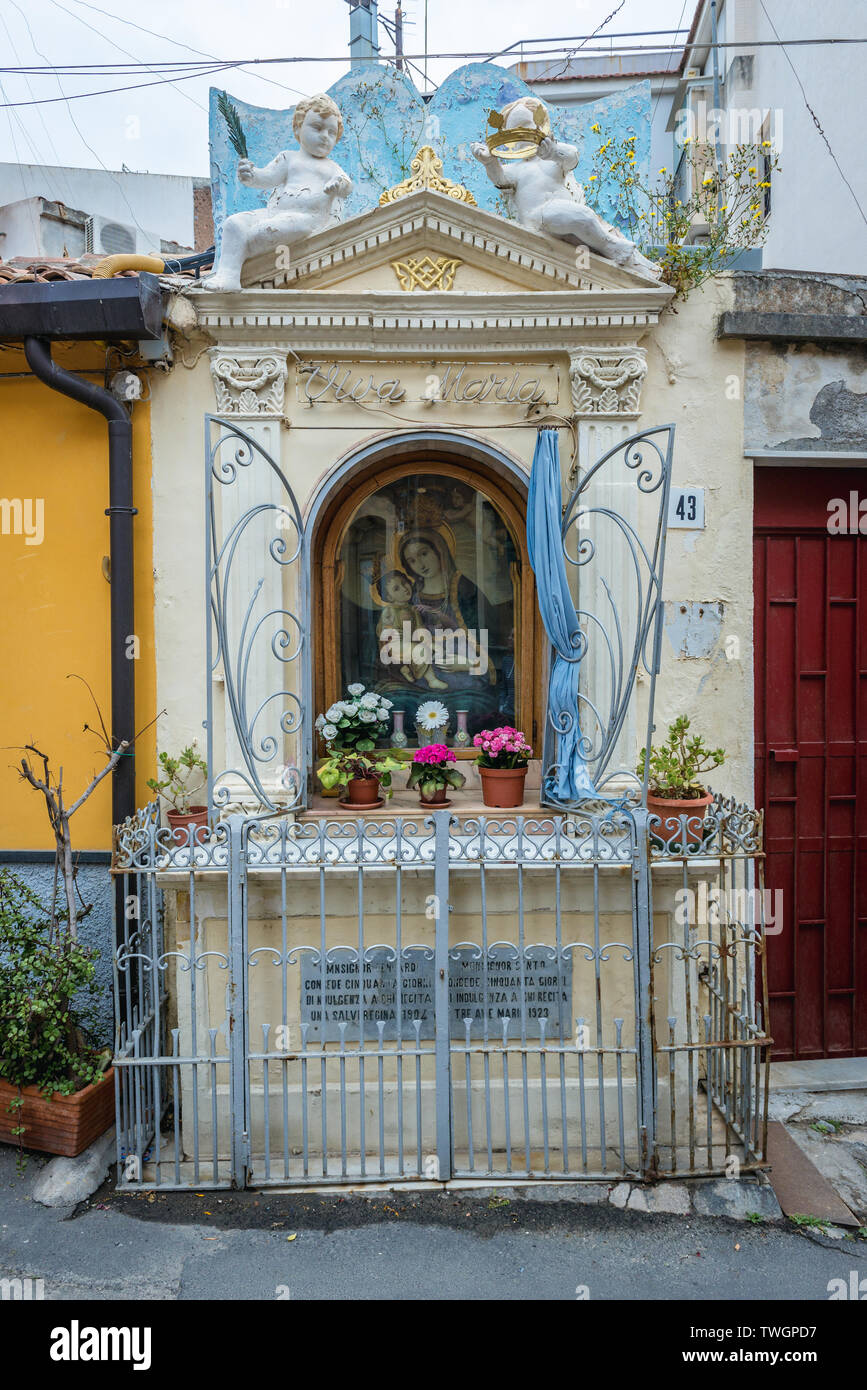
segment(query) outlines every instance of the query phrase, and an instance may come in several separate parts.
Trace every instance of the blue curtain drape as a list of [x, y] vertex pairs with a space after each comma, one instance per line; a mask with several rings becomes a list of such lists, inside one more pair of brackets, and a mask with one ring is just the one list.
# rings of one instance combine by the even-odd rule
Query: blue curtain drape
[[540, 612], [545, 629], [554, 650], [554, 660], [550, 676], [548, 717], [557, 731], [556, 770], [547, 776], [543, 767], [543, 788], [546, 799], [556, 804], [567, 805], [597, 794], [580, 751], [581, 733], [578, 696], [581, 659], [584, 653], [584, 642], [568, 583], [561, 531], [562, 503], [558, 433], [556, 429], [544, 428], [538, 431], [528, 495], [527, 536], [530, 563], [535, 575]]

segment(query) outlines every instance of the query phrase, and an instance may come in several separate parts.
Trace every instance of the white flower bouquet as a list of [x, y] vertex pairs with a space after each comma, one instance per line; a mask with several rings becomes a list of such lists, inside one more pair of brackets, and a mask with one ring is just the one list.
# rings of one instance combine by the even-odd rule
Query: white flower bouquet
[[348, 685], [346, 698], [337, 701], [315, 719], [315, 727], [329, 747], [329, 754], [343, 750], [354, 750], [361, 753], [371, 752], [389, 720], [392, 701], [366, 689], [361, 683]]
[[376, 741], [388, 722], [392, 701], [366, 689], [362, 684], [356, 683], [347, 687], [347, 698], [337, 701], [315, 720], [315, 726], [326, 743], [328, 756], [318, 769], [317, 774], [325, 790], [349, 786], [354, 782], [375, 778], [387, 797], [391, 792], [391, 773], [401, 769], [402, 763], [383, 752], [373, 757]]

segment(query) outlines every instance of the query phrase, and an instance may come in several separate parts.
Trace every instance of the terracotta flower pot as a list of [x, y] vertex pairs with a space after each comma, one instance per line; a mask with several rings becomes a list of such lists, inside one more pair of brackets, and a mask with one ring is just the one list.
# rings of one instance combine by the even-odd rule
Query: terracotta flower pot
[[420, 791], [419, 794], [420, 803], [424, 805], [438, 805], [446, 803], [447, 799], [446, 794], [446, 786], [441, 786], [434, 793], [427, 795]]
[[527, 766], [508, 769], [497, 769], [480, 766], [479, 771], [482, 784], [483, 803], [487, 806], [502, 808], [512, 808], [520, 806], [523, 802], [525, 781], [527, 773]]
[[[191, 806], [188, 812], [179, 812], [172, 810], [167, 811], [167, 818], [173, 833], [173, 838], [176, 843], [183, 844], [187, 842], [188, 826], [202, 827], [208, 825], [208, 808], [204, 806]], [[194, 833], [193, 840], [197, 839]]]
[[380, 800], [380, 781], [376, 776], [348, 779], [346, 801], [353, 805], [372, 805]]
[[0, 1078], [0, 1141], [18, 1145], [19, 1137], [11, 1132], [20, 1125], [25, 1126], [20, 1141], [24, 1148], [70, 1157], [78, 1155], [98, 1138], [114, 1121], [115, 1107], [114, 1068], [110, 1068], [98, 1081], [71, 1095], [64, 1095], [56, 1092], [50, 1097], [43, 1095], [38, 1086], [22, 1087], [23, 1108], [8, 1112], [8, 1105], [18, 1096], [18, 1088]]
[[680, 815], [685, 814], [687, 818], [686, 826], [685, 845], [699, 844], [703, 837], [703, 823], [708, 809], [713, 799], [712, 793], [706, 793], [703, 797], [691, 799], [672, 799], [660, 798], [648, 793], [647, 801], [648, 811], [653, 815], [660, 817], [660, 824], [651, 828], [651, 834], [667, 844], [674, 840], [681, 844], [682, 836], [681, 832]]

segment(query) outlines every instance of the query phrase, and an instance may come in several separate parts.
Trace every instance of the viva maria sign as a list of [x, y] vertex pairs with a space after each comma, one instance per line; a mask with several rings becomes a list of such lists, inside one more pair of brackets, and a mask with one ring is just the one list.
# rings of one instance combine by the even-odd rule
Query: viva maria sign
[[[450, 362], [441, 366], [434, 363], [429, 371], [424, 372], [413, 397], [399, 376], [381, 377], [358, 366], [341, 362], [311, 363], [302, 388], [299, 382], [299, 396], [308, 402], [397, 403], [415, 398], [420, 401], [470, 404], [487, 402], [493, 404], [527, 406], [551, 399], [551, 391], [547, 390], [537, 369], [503, 364]], [[559, 394], [555, 384], [553, 395], [555, 400]]]

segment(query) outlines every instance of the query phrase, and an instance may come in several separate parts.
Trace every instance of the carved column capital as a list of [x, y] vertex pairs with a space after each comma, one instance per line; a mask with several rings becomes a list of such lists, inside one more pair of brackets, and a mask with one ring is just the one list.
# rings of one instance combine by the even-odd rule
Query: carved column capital
[[283, 414], [285, 385], [288, 372], [285, 347], [273, 348], [258, 346], [254, 348], [214, 348], [209, 351], [211, 371], [219, 414], [251, 417]]
[[570, 353], [570, 374], [573, 411], [580, 416], [639, 416], [641, 388], [647, 369], [645, 349], [633, 345], [602, 347], [596, 345], [574, 349]]

